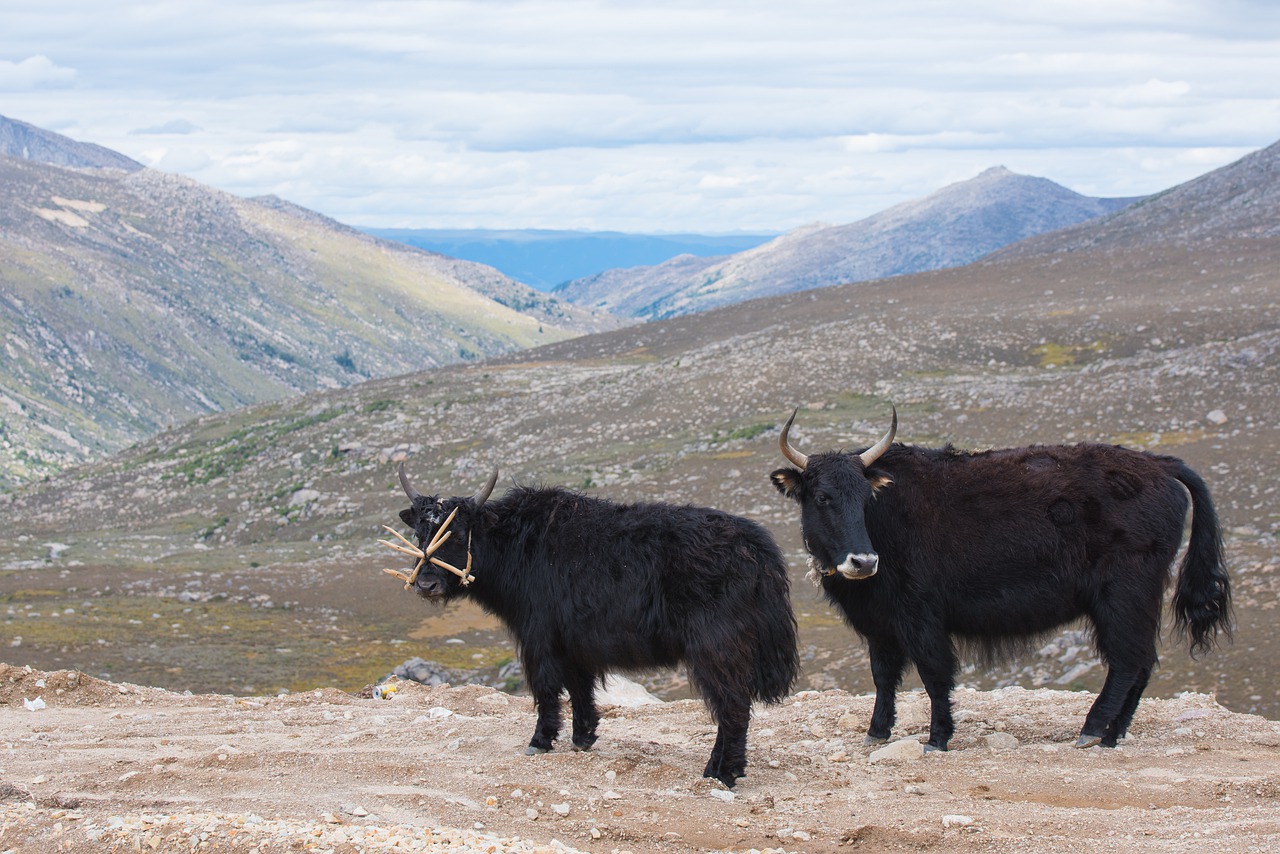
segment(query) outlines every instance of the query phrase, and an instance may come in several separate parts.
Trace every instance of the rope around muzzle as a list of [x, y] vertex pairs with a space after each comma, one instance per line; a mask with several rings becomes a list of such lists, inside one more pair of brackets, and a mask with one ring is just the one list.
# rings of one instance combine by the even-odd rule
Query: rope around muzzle
[[421, 549], [394, 529], [384, 524], [383, 528], [399, 540], [399, 544], [384, 539], [379, 542], [398, 552], [419, 558], [411, 574], [406, 574], [396, 569], [384, 568], [383, 572], [394, 576], [405, 582], [404, 587], [406, 591], [411, 589], [424, 564], [428, 562], [454, 574], [460, 578], [464, 587], [476, 579], [470, 573], [472, 565], [471, 534], [468, 532], [467, 559], [465, 570], [461, 570], [445, 561], [432, 555], [453, 535], [448, 529], [459, 509], [456, 505], [444, 522], [433, 536], [425, 549]]

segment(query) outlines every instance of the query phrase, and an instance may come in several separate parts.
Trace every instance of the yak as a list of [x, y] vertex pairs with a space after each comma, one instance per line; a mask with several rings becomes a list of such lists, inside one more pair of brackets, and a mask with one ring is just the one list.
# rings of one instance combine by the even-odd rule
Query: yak
[[704, 774], [730, 787], [745, 773], [747, 732], [753, 700], [777, 704], [791, 691], [799, 666], [786, 563], [771, 535], [755, 522], [714, 509], [658, 503], [619, 504], [560, 487], [515, 486], [503, 496], [489, 501], [498, 472], [471, 498], [425, 496], [411, 486], [401, 462], [398, 478], [412, 505], [399, 514], [418, 539], [396, 548], [420, 559], [412, 575], [389, 570], [425, 599], [442, 602], [467, 597], [504, 622], [515, 640], [538, 716], [527, 754], [550, 751], [561, 730], [560, 694], [567, 688], [572, 714], [572, 746], [587, 751], [597, 739], [598, 716], [593, 693], [609, 672], [684, 664], [693, 687], [699, 692], [719, 730]]
[[800, 504], [801, 531], [814, 579], [847, 622], [867, 643], [876, 696], [865, 744], [887, 741], [895, 721], [895, 694], [908, 663], [914, 664], [932, 705], [927, 750], [946, 750], [954, 731], [951, 701], [958, 650], [978, 652], [989, 662], [1026, 649], [1034, 639], [1081, 617], [1091, 624], [1095, 648], [1108, 669], [1105, 681], [1083, 724], [1076, 746], [1113, 746], [1125, 735], [1156, 662], [1163, 598], [1183, 535], [1188, 502], [1193, 512], [1188, 546], [1178, 572], [1172, 604], [1177, 629], [1189, 638], [1192, 657], [1215, 646], [1220, 631], [1231, 637], [1231, 595], [1218, 519], [1206, 483], [1181, 460], [1111, 445], [1036, 446], [976, 452], [895, 444], [896, 407], [889, 431], [873, 446], [862, 451], [802, 454], [788, 441], [796, 410], [780, 433], [780, 450], [792, 466], [770, 473], [776, 489]]

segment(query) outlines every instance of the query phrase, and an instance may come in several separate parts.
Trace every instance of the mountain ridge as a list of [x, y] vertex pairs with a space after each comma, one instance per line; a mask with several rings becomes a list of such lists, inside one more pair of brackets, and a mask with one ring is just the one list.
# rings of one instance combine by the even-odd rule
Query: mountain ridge
[[112, 168], [131, 172], [143, 169], [144, 165], [124, 155], [93, 143], [80, 142], [25, 122], [0, 115], [0, 154], [64, 167], [95, 169]]
[[0, 489], [115, 450], [196, 415], [496, 353], [618, 325], [604, 314], [588, 312], [507, 279], [491, 268], [434, 255], [369, 236], [280, 199], [242, 199], [185, 178], [145, 169], [68, 167], [0, 154], [0, 336], [6, 355], [0, 368]]
[[743, 300], [818, 287], [959, 266], [1018, 240], [1115, 211], [1132, 203], [1133, 199], [1098, 199], [1079, 195], [1047, 179], [1016, 174], [1004, 167], [991, 167], [974, 178], [945, 187], [924, 198], [906, 202], [848, 225], [811, 224], [791, 231], [757, 247], [721, 259], [678, 258], [650, 268], [611, 271], [562, 285], [551, 292], [575, 302], [620, 314], [649, 319], [679, 315]]

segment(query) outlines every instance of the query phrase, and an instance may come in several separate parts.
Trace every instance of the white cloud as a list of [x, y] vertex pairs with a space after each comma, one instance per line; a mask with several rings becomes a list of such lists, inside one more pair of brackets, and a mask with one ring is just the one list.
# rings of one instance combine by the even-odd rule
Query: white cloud
[[243, 195], [274, 193], [345, 221], [367, 225], [619, 228], [634, 230], [784, 229], [809, 221], [847, 222], [1000, 164], [1097, 195], [1134, 195], [1161, 190], [1280, 138], [1280, 12], [1274, 4], [1226, 0], [1091, 0], [832, 2], [825, 0], [625, 3], [620, 0], [384, 0], [353, 5], [321, 0], [195, 0], [167, 4], [63, 0], [9, 13], [0, 32], [0, 113], [114, 148], [158, 167]]
[[0, 59], [0, 92], [15, 92], [50, 87], [60, 87], [69, 85], [74, 82], [76, 75], [75, 70], [58, 67], [45, 55], [35, 55], [17, 62]]

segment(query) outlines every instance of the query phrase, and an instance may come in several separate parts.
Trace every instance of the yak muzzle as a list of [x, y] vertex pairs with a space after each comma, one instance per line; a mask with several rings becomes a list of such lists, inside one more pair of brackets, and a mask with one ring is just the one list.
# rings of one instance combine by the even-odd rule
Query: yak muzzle
[[835, 568], [836, 572], [849, 580], [865, 580], [875, 575], [878, 569], [878, 555], [874, 553], [867, 554], [848, 554], [843, 562]]
[[447, 592], [447, 587], [446, 583], [443, 579], [434, 577], [428, 578], [419, 577], [414, 584], [414, 590], [420, 597], [430, 600], [437, 600], [445, 596]]

